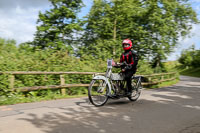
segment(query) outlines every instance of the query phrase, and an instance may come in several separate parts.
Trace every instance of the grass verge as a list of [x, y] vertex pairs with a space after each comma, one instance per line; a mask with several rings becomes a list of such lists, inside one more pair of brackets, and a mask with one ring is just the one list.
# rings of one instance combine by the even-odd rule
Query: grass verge
[[180, 70], [180, 75], [190, 76], [195, 77], [200, 77], [200, 68], [188, 68], [190, 69], [185, 69], [181, 71]]
[[7, 97], [0, 97], [0, 106], [3, 105], [10, 105], [22, 103], [40, 102], [42, 101], [55, 100], [60, 99], [75, 98], [86, 97], [87, 95], [87, 94], [71, 95], [64, 95], [64, 96], [60, 94], [50, 94], [50, 95], [37, 97], [33, 96], [34, 97], [27, 97], [20, 95], [15, 95]]
[[167, 87], [175, 84], [179, 82], [179, 79], [175, 79], [175, 80], [163, 82], [159, 84], [150, 86], [149, 89], [158, 88]]
[[[22, 103], [40, 102], [43, 101], [54, 100], [61, 99], [74, 98], [87, 97], [87, 94], [70, 95], [64, 95], [64, 96], [60, 94], [50, 93], [49, 94], [44, 96], [45, 95], [41, 96], [29, 96], [27, 97], [22, 94], [11, 95], [7, 97], [3, 96], [0, 97], [0, 106], [3, 105], [10, 105]], [[149, 89], [165, 87], [173, 85], [179, 82], [179, 79], [175, 79], [177, 80], [163, 82], [159, 84], [150, 86], [149, 88], [148, 86]]]

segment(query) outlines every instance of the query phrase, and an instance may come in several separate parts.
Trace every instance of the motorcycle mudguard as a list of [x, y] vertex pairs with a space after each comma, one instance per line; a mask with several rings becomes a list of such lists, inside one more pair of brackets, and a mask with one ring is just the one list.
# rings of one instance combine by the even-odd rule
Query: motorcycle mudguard
[[109, 81], [107, 80], [109, 79], [104, 76], [98, 75], [94, 77], [93, 76], [93, 80], [100, 80], [98, 79], [103, 80], [104, 80], [108, 86], [109, 88], [109, 96], [111, 93], [111, 85]]

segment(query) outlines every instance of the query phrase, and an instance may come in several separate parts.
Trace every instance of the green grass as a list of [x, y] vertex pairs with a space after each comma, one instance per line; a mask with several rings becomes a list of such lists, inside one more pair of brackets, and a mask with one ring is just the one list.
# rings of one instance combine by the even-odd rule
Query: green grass
[[32, 96], [26, 97], [23, 95], [19, 95], [19, 94], [17, 95], [10, 96], [8, 97], [3, 97], [5, 96], [0, 97], [0, 106], [3, 105], [11, 105], [21, 103], [39, 102], [43, 101], [54, 100], [60, 99], [75, 98], [86, 97], [87, 95], [87, 94], [71, 95], [67, 95], [55, 94], [51, 94], [44, 96]]
[[177, 79], [175, 80], [163, 82], [159, 84], [150, 86], [149, 89], [158, 88], [167, 87], [175, 84], [179, 82], [179, 79]]
[[181, 71], [180, 70], [180, 75], [190, 76], [195, 77], [200, 77], [200, 68], [188, 68], [190, 69], [185, 69]]

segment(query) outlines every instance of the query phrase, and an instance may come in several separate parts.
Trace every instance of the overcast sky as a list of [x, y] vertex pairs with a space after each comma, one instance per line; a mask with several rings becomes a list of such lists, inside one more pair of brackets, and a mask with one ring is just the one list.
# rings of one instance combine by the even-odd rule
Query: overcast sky
[[15, 39], [17, 42], [17, 44], [27, 41], [29, 41], [33, 40], [33, 34], [35, 33], [36, 29], [36, 23], [38, 16], [39, 9], [40, 10], [44, 10], [48, 8], [50, 4], [49, 4], [48, 0], [0, 0], [0, 37], [8, 39]]
[[[33, 39], [33, 34], [35, 33], [36, 29], [36, 22], [38, 18], [38, 15], [39, 11], [45, 12], [44, 11], [50, 8], [50, 3], [46, 0], [0, 0], [0, 37], [8, 39], [15, 39], [17, 42], [17, 44], [28, 41], [32, 41]], [[191, 37], [184, 38], [180, 38], [179, 42], [179, 46], [175, 51], [168, 59], [171, 60], [175, 60], [176, 56], [180, 55], [181, 50], [185, 48], [187, 48], [193, 44], [195, 44], [196, 48], [200, 49], [200, 24], [196, 25], [194, 25], [190, 35]], [[79, 15], [80, 18], [88, 13], [91, 6], [93, 0], [83, 0], [83, 1], [86, 6], [87, 7], [84, 7]], [[200, 0], [189, 0], [192, 4], [193, 9], [198, 13], [198, 17], [200, 20]]]

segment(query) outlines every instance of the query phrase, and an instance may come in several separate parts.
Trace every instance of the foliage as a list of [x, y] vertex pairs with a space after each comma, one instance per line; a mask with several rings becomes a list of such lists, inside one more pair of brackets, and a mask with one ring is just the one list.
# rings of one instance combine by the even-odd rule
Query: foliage
[[85, 96], [87, 95], [83, 93], [80, 95], [62, 95], [61, 96], [60, 91], [56, 90], [58, 91], [47, 90], [47, 91], [44, 92], [46, 93], [41, 93], [40, 91], [40, 95], [36, 95], [38, 94], [38, 91], [33, 91], [29, 93], [28, 92], [28, 96], [23, 95], [25, 94], [20, 93], [16, 94], [10, 93], [9, 96], [0, 96], [0, 105], [13, 104], [21, 103], [36, 102], [47, 100], [58, 99], [68, 98], [81, 97]]
[[192, 62], [194, 57], [195, 49], [194, 51], [194, 46], [190, 47], [189, 49], [185, 50], [184, 49], [181, 53], [181, 57], [179, 58], [179, 62], [185, 66], [191, 66], [192, 64]]
[[200, 77], [200, 68], [199, 67], [197, 68], [191, 68], [185, 69], [181, 69], [180, 74], [182, 75], [196, 77]]
[[34, 41], [30, 43], [34, 46], [42, 49], [47, 48], [62, 49], [66, 47], [66, 45], [68, 49], [72, 49], [72, 42], [75, 37], [74, 38], [74, 33], [81, 30], [81, 28], [78, 22], [77, 14], [80, 10], [80, 9], [83, 5], [81, 0], [50, 0], [50, 1], [52, 5], [52, 9], [43, 13], [40, 12], [38, 22], [39, 26], [37, 26], [37, 31], [35, 35]]
[[154, 69], [152, 69], [151, 64], [146, 61], [142, 60], [140, 61], [139, 61], [137, 73], [139, 74], [143, 74], [148, 75], [149, 73], [149, 75], [154, 73]]
[[167, 72], [171, 72], [178, 71], [178, 68], [176, 67], [180, 66], [180, 63], [177, 61], [169, 61], [164, 63], [164, 68], [165, 68]]
[[181, 55], [178, 61], [179, 61], [180, 65], [177, 67], [180, 72], [181, 75], [185, 75], [189, 76], [200, 77], [200, 50], [195, 49], [195, 45], [193, 45], [187, 49], [183, 50], [181, 53]]
[[[10, 40], [0, 39], [0, 72], [11, 71], [51, 71], [55, 72], [64, 71], [94, 72], [105, 72], [106, 68], [106, 61], [98, 59], [92, 60], [90, 59], [95, 57], [85, 56], [85, 58], [77, 58], [72, 55], [71, 56], [67, 50], [61, 50], [45, 49], [47, 50], [36, 49], [25, 43], [21, 44], [17, 47], [14, 40]], [[6, 104], [22, 102], [27, 102], [36, 101], [44, 99], [52, 99], [61, 97], [59, 90], [41, 90], [22, 93], [23, 92], [12, 92], [9, 86], [10, 74], [0, 74], [0, 104]], [[60, 79], [59, 75], [15, 75], [15, 88], [29, 86], [37, 86], [56, 85], [60, 85]], [[88, 84], [91, 80], [91, 75], [64, 75], [66, 85], [67, 84], [80, 83], [84, 83]], [[144, 61], [140, 60], [139, 62], [137, 74], [151, 74], [155, 71], [151, 67], [150, 63], [148, 61]], [[78, 87], [76, 88], [70, 88], [66, 90], [67, 96], [76, 95], [83, 95], [87, 93], [86, 88], [82, 87]], [[119, 72], [119, 69], [115, 69], [114, 72]], [[116, 61], [120, 60], [117, 57], [115, 60]]]
[[187, 49], [182, 51], [181, 54], [180, 59], [179, 57], [179, 61], [183, 66], [188, 67], [199, 67], [200, 65], [200, 50], [195, 50], [195, 46], [193, 45]]
[[[82, 61], [79, 59], [71, 55], [69, 55], [69, 52], [65, 50], [61, 50], [59, 51], [50, 49], [46, 50], [40, 50], [42, 49], [34, 50], [30, 45], [22, 44], [19, 47], [19, 48], [15, 46], [15, 42], [11, 40], [7, 40], [1, 39], [0, 48], [0, 59], [1, 57], [0, 64], [0, 70], [1, 72], [8, 71], [56, 71], [54, 72], [61, 71], [81, 71], [85, 72], [90, 71], [97, 71], [102, 72], [100, 71], [105, 70], [105, 63], [103, 64], [101, 60], [97, 62]], [[56, 85], [60, 84], [60, 80], [59, 75], [16, 75], [15, 78], [15, 87], [33, 86], [52, 85]], [[89, 83], [91, 79], [91, 75], [87, 76], [71, 75], [65, 75], [66, 83]], [[0, 95], [6, 95], [10, 93], [11, 93], [9, 87], [9, 75], [2, 74], [4, 75], [0, 75]], [[77, 94], [83, 90], [80, 88], [81, 89], [74, 93]], [[99, 64], [97, 68], [97, 63], [101, 64], [100, 65]]]
[[[104, 55], [112, 56], [116, 58], [120, 55], [121, 49], [121, 40], [127, 38], [133, 39], [134, 44], [133, 48], [140, 53], [142, 58], [151, 56], [151, 61], [154, 61], [153, 66], [155, 67], [159, 66], [162, 67], [162, 60], [165, 60], [167, 55], [172, 52], [177, 43], [178, 37], [187, 35], [192, 26], [192, 23], [197, 23], [197, 19], [196, 14], [190, 6], [185, 0], [176, 0], [172, 1], [158, 0], [154, 1], [132, 0], [109, 0], [111, 1], [103, 0], [94, 0], [93, 5], [89, 13], [86, 17], [84, 28], [84, 35], [82, 38], [82, 44], [80, 48], [79, 55], [81, 57], [87, 55], [91, 55], [97, 58], [105, 59]], [[101, 53], [93, 51], [98, 50], [98, 49], [103, 51]], [[111, 42], [106, 44], [105, 40]]]

